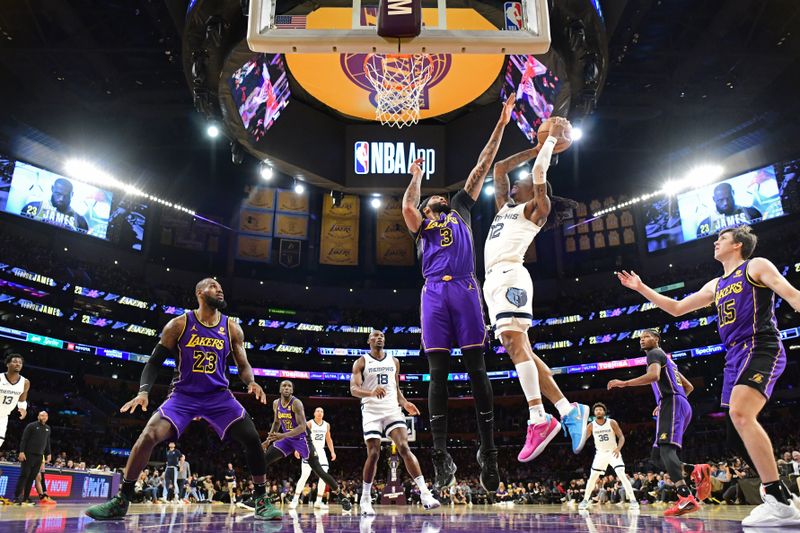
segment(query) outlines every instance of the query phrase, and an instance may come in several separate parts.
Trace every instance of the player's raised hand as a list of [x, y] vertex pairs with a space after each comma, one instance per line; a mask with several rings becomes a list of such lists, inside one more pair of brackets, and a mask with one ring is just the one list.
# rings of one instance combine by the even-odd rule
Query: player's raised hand
[[406, 401], [404, 405], [403, 403], [403, 408], [408, 414], [412, 416], [416, 416], [420, 415], [420, 412], [416, 405], [409, 401]]
[[248, 394], [253, 394], [258, 401], [263, 404], [266, 404], [267, 400], [266, 395], [262, 387], [254, 381], [248, 385], [248, 391], [247, 389]]
[[636, 291], [640, 290], [643, 284], [641, 278], [633, 271], [629, 272], [625, 271], [615, 273], [622, 285], [628, 288]]
[[565, 118], [561, 117], [550, 117], [551, 124], [551, 128], [549, 134], [557, 139], [563, 139], [570, 125], [569, 121]]
[[18, 410], [20, 414], [20, 419], [22, 419], [26, 418], [27, 414], [27, 413], [26, 409], [20, 408], [18, 408]]
[[607, 389], [610, 390], [614, 388], [624, 388], [625, 386], [623, 381], [618, 379], [614, 379], [609, 381], [607, 385]]
[[511, 118], [512, 111], [514, 107], [516, 100], [516, 93], [512, 92], [508, 97], [504, 103], [503, 108], [501, 114], [501, 122], [504, 124], [508, 124]]
[[148, 394], [139, 394], [131, 400], [126, 403], [120, 408], [120, 412], [125, 413], [130, 412], [132, 415], [135, 411], [137, 406], [141, 407], [142, 411], [146, 413], [149, 402]]
[[380, 399], [384, 398], [386, 394], [386, 389], [381, 386], [377, 386], [372, 392], [372, 396], [376, 397]]
[[424, 158], [418, 158], [413, 161], [410, 167], [410, 171], [414, 179], [420, 179], [423, 173], [422, 166], [424, 162]]

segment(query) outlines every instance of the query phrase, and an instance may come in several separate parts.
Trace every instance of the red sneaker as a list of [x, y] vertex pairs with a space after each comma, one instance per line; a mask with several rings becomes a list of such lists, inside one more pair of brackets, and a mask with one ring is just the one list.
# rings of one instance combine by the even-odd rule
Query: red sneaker
[[688, 497], [684, 497], [678, 496], [678, 502], [664, 512], [664, 516], [679, 516], [694, 512], [700, 509], [700, 504], [694, 496], [690, 494]]
[[44, 497], [46, 498], [41, 498], [39, 501], [39, 505], [56, 505], [56, 501], [49, 497]]
[[696, 464], [691, 474], [691, 478], [695, 484], [697, 500], [702, 501], [708, 499], [711, 493], [710, 464]]

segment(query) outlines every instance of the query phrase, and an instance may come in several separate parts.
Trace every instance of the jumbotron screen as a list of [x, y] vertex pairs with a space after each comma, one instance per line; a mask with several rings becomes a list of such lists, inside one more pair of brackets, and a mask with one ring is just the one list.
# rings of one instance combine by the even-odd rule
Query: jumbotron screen
[[234, 103], [238, 111], [244, 127], [257, 143], [279, 117], [283, 109], [288, 105], [290, 94], [290, 89], [283, 56], [279, 54], [258, 54], [233, 73], [228, 81]]
[[507, 63], [504, 76], [504, 81], [501, 91], [501, 99], [505, 100], [511, 92], [515, 92], [516, 101], [511, 116], [524, 135], [532, 142], [541, 123], [552, 115], [558, 93], [562, 83], [557, 75], [533, 55], [510, 55]]
[[766, 220], [782, 216], [791, 210], [787, 202], [797, 175], [790, 173], [779, 173], [780, 165], [771, 165], [679, 194], [674, 197], [661, 197], [644, 208], [645, 229], [648, 251], [654, 251], [717, 234], [724, 229], [744, 224], [753, 225]]

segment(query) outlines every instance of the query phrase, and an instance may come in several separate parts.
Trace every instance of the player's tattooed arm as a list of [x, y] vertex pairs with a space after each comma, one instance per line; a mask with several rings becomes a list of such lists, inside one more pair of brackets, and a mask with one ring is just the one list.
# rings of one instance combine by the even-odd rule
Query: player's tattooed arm
[[772, 262], [764, 258], [757, 257], [752, 259], [748, 264], [747, 273], [751, 280], [766, 286], [787, 302], [796, 312], [800, 312], [800, 291], [790, 284], [782, 274], [778, 270]]
[[351, 375], [350, 384], [350, 391], [351, 395], [357, 398], [365, 398], [374, 396], [374, 391], [367, 390], [363, 388], [363, 371], [365, 367], [365, 360], [363, 356], [354, 363]]
[[510, 199], [510, 181], [508, 173], [528, 161], [536, 157], [541, 147], [537, 146], [518, 153], [496, 163], [493, 171], [496, 209], [500, 210]]
[[422, 223], [422, 216], [418, 207], [420, 202], [421, 192], [422, 166], [423, 158], [418, 158], [410, 165], [410, 170], [412, 178], [404, 194], [402, 202], [402, 213], [406, 224], [408, 228], [412, 233], [416, 233], [419, 229]]
[[257, 400], [266, 405], [266, 395], [261, 386], [255, 382], [254, 373], [247, 357], [244, 345], [244, 334], [240, 325], [234, 321], [229, 319], [228, 322], [228, 327], [231, 334], [232, 353], [241, 381], [248, 387], [247, 392], [254, 395]]
[[510, 120], [513, 107], [516, 100], [515, 93], [511, 93], [505, 102], [502, 109], [500, 118], [497, 123], [486, 145], [482, 151], [475, 166], [466, 181], [464, 188], [465, 192], [472, 198], [477, 201], [479, 195], [486, 177], [496, 156], [503, 134], [505, 127]]
[[526, 217], [538, 226], [542, 227], [546, 222], [551, 210], [551, 201], [547, 193], [547, 186], [545, 182], [544, 184], [533, 184], [534, 197], [526, 205], [524, 209]]

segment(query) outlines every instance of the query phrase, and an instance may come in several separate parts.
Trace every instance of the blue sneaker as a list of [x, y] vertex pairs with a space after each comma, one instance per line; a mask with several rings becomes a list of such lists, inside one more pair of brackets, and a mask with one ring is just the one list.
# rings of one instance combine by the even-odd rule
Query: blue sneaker
[[588, 435], [588, 420], [590, 409], [588, 405], [576, 403], [572, 403], [573, 409], [565, 416], [561, 420], [565, 435], [568, 432], [572, 442], [572, 449], [575, 454], [579, 454], [582, 450], [586, 442]]

